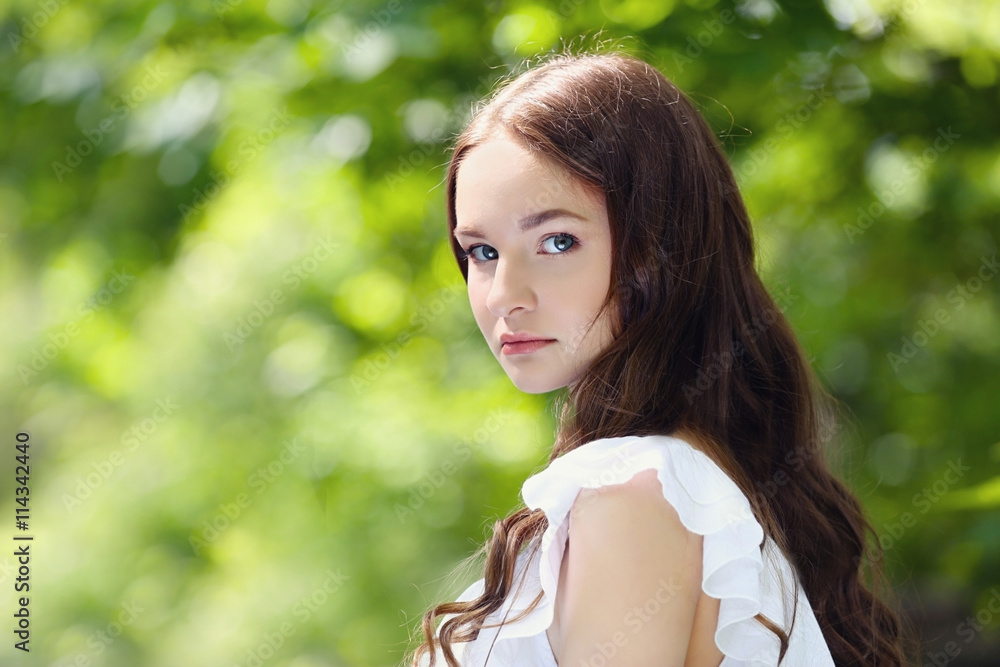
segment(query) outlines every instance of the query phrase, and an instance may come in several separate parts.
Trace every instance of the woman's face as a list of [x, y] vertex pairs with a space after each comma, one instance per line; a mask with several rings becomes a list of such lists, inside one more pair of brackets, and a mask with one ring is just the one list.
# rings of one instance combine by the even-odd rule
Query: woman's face
[[[602, 193], [534, 156], [502, 134], [467, 151], [456, 175], [455, 210], [457, 223], [454, 235], [468, 254], [468, 289], [471, 306], [479, 327], [491, 349], [516, 387], [527, 393], [543, 393], [573, 384], [611, 340], [610, 309], [587, 330], [608, 292], [611, 278], [611, 245], [610, 226]], [[517, 345], [505, 344], [501, 336], [523, 334], [549, 342]]]

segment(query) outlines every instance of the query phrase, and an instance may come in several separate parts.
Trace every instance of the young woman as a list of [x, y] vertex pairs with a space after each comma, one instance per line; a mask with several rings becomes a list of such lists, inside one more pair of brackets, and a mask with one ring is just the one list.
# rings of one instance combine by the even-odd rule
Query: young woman
[[418, 665], [653, 667], [904, 665], [905, 653], [901, 620], [862, 580], [865, 568], [879, 584], [881, 553], [857, 498], [827, 468], [823, 448], [834, 437], [833, 400], [819, 385], [786, 319], [756, 274], [751, 224], [727, 160], [708, 125], [685, 95], [649, 63], [621, 53], [561, 54], [525, 72], [497, 91], [457, 138], [447, 175], [447, 211], [453, 247], [479, 328], [497, 359], [518, 389], [532, 394], [567, 388], [549, 466], [523, 483], [524, 506], [497, 524], [486, 546], [485, 575], [454, 601], [426, 611], [422, 626], [426, 640], [411, 657]]

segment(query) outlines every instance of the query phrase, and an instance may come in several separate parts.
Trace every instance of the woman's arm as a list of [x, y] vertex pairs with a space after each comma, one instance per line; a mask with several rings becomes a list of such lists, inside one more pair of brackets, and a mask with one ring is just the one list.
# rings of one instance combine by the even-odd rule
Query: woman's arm
[[565, 666], [600, 665], [607, 667], [683, 667], [688, 649], [702, 582], [702, 537], [685, 529], [674, 509], [665, 499], [654, 469], [637, 474], [628, 483], [580, 491], [570, 512], [569, 548], [562, 579], [566, 584], [557, 591], [556, 607], [559, 620], [558, 663]]

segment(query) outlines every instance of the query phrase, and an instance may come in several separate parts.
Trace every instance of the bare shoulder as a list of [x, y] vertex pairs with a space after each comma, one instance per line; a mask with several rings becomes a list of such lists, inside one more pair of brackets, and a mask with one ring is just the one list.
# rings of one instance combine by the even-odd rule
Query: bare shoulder
[[581, 490], [570, 511], [568, 544], [560, 573], [554, 623], [548, 634], [559, 664], [579, 664], [593, 658], [594, 637], [610, 637], [615, 645], [614, 655], [605, 655], [607, 667], [642, 667], [666, 664], [683, 664], [691, 644], [701, 592], [702, 537], [685, 529], [672, 505], [666, 501], [655, 468], [636, 473], [628, 482]]
[[651, 667], [672, 664], [687, 667], [718, 667], [724, 657], [713, 642], [718, 620], [719, 601], [701, 591], [703, 537], [688, 530], [664, 495], [655, 469], [647, 469], [635, 475], [625, 483], [581, 490], [570, 511], [569, 536], [559, 575], [553, 623], [546, 633], [558, 664], [583, 664], [595, 658], [594, 636], [606, 638], [599, 655], [606, 667]]
[[646, 515], [646, 523], [658, 523], [664, 519], [668, 520], [670, 525], [681, 526], [678, 514], [665, 499], [656, 470], [651, 468], [638, 473], [625, 483], [581, 489], [570, 511], [570, 526], [579, 525], [585, 522], [607, 520], [616, 514], [629, 513], [640, 510], [658, 510], [653, 517]]
[[655, 580], [668, 569], [683, 569], [691, 579], [700, 575], [703, 536], [691, 532], [684, 526], [676, 510], [666, 499], [655, 469], [648, 469], [636, 474], [625, 483], [581, 489], [569, 513], [569, 542], [576, 548], [577, 558], [586, 559], [591, 567], [612, 567], [626, 560], [634, 567], [646, 567], [645, 571], [631, 570], [638, 575], [644, 575]]

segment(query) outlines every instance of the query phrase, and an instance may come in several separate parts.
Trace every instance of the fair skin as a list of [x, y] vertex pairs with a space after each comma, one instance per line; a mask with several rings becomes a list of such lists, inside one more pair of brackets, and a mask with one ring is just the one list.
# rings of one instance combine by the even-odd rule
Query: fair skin
[[[517, 388], [527, 393], [543, 393], [574, 384], [613, 337], [609, 311], [588, 328], [609, 289], [611, 280], [611, 233], [603, 196], [501, 134], [469, 150], [456, 176], [456, 238], [468, 255], [468, 294], [477, 324], [498, 361]], [[654, 470], [646, 470], [624, 484], [581, 490], [569, 514], [572, 550], [568, 542], [560, 570], [553, 621], [546, 634], [556, 660], [561, 665], [600, 664], [610, 667], [718, 667], [724, 657], [713, 642], [720, 602], [702, 592], [702, 537], [688, 531], [664, 496]], [[554, 341], [526, 354], [505, 355], [500, 335], [524, 331]], [[519, 223], [529, 215], [557, 209], [564, 212], [526, 230]]]
[[[493, 354], [517, 388], [527, 393], [545, 393], [574, 383], [612, 337], [609, 310], [592, 327], [588, 328], [609, 289], [611, 272], [611, 234], [603, 195], [535, 156], [502, 135], [471, 149], [460, 165], [456, 179], [456, 239], [470, 255], [468, 262], [468, 294], [475, 319]], [[505, 354], [500, 335], [523, 332], [554, 341], [531, 353]], [[529, 215], [548, 212], [543, 223], [522, 231], [518, 223]]]
[[702, 591], [703, 537], [686, 530], [670, 503], [666, 503], [655, 469], [640, 472], [624, 484], [581, 490], [569, 513], [570, 536], [559, 573], [553, 621], [546, 634], [558, 665], [587, 665], [600, 663], [606, 667], [719, 667], [724, 657], [714, 641], [720, 602]]

